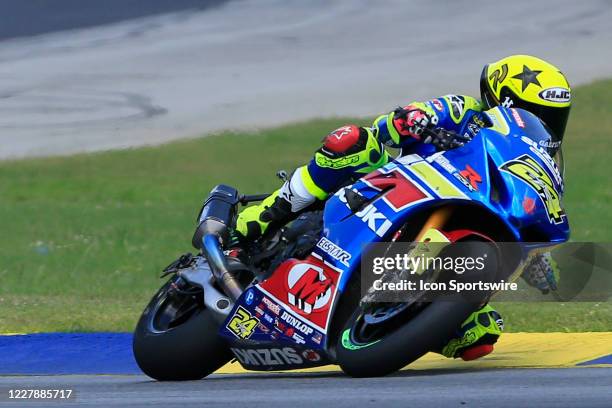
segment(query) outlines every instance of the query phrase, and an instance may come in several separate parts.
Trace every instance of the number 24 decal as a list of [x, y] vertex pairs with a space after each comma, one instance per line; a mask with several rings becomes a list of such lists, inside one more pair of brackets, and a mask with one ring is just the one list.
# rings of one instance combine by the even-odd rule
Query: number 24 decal
[[231, 319], [227, 325], [228, 330], [229, 330], [238, 337], [244, 339], [248, 339], [253, 333], [255, 328], [259, 322], [259, 320], [251, 315], [248, 311], [241, 306], [239, 306], [236, 312]]
[[536, 191], [546, 208], [550, 223], [558, 224], [562, 223], [565, 216], [565, 212], [562, 207], [559, 193], [554, 187], [553, 181], [546, 171], [529, 155], [524, 155], [503, 164], [500, 169], [511, 174], [525, 182]]

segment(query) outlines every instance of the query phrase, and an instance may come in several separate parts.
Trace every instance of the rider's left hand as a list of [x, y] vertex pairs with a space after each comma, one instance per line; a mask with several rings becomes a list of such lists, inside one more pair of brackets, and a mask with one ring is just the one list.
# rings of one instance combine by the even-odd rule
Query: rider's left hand
[[545, 254], [535, 256], [526, 267], [525, 267], [521, 276], [529, 285], [536, 288], [541, 291], [542, 294], [547, 294], [551, 291], [556, 291], [559, 278], [559, 269], [557, 264], [553, 259], [549, 252]]

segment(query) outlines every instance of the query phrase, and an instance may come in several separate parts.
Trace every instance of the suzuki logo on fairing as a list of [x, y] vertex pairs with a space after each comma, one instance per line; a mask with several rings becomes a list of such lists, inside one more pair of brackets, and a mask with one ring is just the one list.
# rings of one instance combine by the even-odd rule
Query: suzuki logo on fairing
[[[362, 210], [356, 213], [355, 215], [365, 222], [371, 230], [375, 232], [378, 236], [383, 237], [387, 232], [391, 228], [392, 224], [385, 215], [379, 212], [372, 204], [370, 204]], [[336, 195], [350, 210], [350, 207], [347, 202], [345, 189], [343, 188], [336, 193]], [[379, 226], [376, 222], [381, 220], [385, 220]], [[361, 195], [355, 188], [353, 191]]]
[[[371, 204], [360, 211], [356, 213], [356, 216], [362, 219], [368, 226], [371, 230], [375, 232], [378, 236], [383, 237], [390, 228], [392, 224], [385, 215], [380, 212]], [[382, 223], [378, 224], [377, 221], [382, 221]]]
[[258, 366], [276, 366], [283, 365], [302, 364], [303, 360], [293, 348], [287, 347], [283, 348], [255, 349], [247, 349], [233, 348], [232, 346], [231, 350], [240, 362], [245, 365]]
[[551, 102], [560, 103], [566, 103], [570, 101], [571, 95], [570, 90], [566, 88], [557, 87], [555, 88], [548, 88], [543, 90], [538, 94], [541, 99]]
[[298, 264], [293, 267], [288, 274], [287, 281], [289, 289], [288, 294], [288, 299], [289, 303], [305, 313], [309, 314], [318, 309], [325, 307], [331, 298], [332, 280], [324, 274], [323, 269], [309, 264]]

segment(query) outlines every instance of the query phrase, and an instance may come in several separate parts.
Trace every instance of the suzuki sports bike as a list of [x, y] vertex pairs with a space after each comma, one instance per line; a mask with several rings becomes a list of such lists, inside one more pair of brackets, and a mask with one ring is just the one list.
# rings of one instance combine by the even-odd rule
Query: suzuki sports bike
[[[133, 352], [142, 372], [157, 380], [190, 380], [203, 378], [234, 359], [248, 370], [285, 370], [335, 364], [352, 377], [381, 376], [398, 370], [431, 351], [440, 350], [456, 333], [463, 321], [489, 299], [490, 293], [479, 301], [418, 300], [398, 302], [363, 302], [360, 281], [362, 250], [369, 243], [420, 242], [433, 235], [441, 242], [485, 242], [493, 248], [488, 255], [496, 272], [511, 281], [517, 278], [529, 256], [569, 239], [569, 224], [562, 206], [563, 183], [560, 148], [553, 159], [547, 149], [553, 142], [550, 134], [539, 119], [525, 110], [499, 107], [485, 112], [489, 126], [471, 129], [470, 141], [458, 148], [442, 152], [426, 151], [432, 145], [423, 145], [423, 151], [401, 157], [339, 190], [317, 209], [303, 213], [286, 226], [270, 229], [262, 237], [238, 250], [229, 248], [238, 205], [263, 199], [267, 196], [242, 196], [233, 188], [222, 184], [214, 188], [202, 206], [192, 243], [199, 251], [197, 255], [185, 254], [166, 268], [162, 276], [171, 276], [146, 307], [135, 329]], [[523, 252], [506, 260], [495, 245], [502, 242], [520, 243]]]

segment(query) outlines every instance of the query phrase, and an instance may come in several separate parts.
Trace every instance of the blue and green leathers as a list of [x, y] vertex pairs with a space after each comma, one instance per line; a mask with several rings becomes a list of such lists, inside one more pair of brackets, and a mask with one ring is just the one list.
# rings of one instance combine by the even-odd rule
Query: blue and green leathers
[[[394, 119], [397, 114], [395, 111], [378, 117], [370, 128], [360, 128], [362, 133], [366, 132], [367, 136], [358, 137], [350, 134], [342, 135], [336, 130], [326, 137], [324, 144], [315, 154], [314, 158], [308, 163], [307, 168], [310, 177], [317, 187], [329, 193], [335, 192], [339, 187], [352, 179], [359, 177], [385, 165], [389, 160], [389, 156], [384, 147], [400, 148], [403, 154], [411, 154], [416, 147], [423, 144], [421, 140], [408, 136], [402, 136], [394, 123]], [[482, 107], [479, 101], [472, 97], [461, 95], [449, 95], [424, 102], [413, 102], [407, 106], [423, 110], [431, 119], [431, 126], [439, 127], [462, 134], [468, 132], [468, 126], [474, 115], [482, 111]], [[346, 139], [346, 145], [339, 144], [338, 135], [342, 139]], [[436, 149], [431, 145], [432, 152]], [[346, 126], [342, 129], [352, 126]]]
[[[239, 234], [250, 239], [256, 237], [265, 232], [271, 222], [283, 223], [288, 221], [297, 213], [318, 200], [324, 200], [342, 186], [387, 164], [391, 159], [384, 146], [401, 149], [401, 154], [409, 154], [418, 146], [423, 146], [423, 141], [416, 135], [411, 135], [403, 129], [398, 118], [398, 109], [387, 114], [379, 116], [370, 127], [359, 127], [355, 125], [346, 125], [330, 133], [309, 163], [297, 169], [283, 186], [261, 204], [247, 208], [238, 217], [236, 229]], [[439, 127], [465, 135], [474, 124], [476, 114], [483, 110], [479, 101], [469, 96], [461, 95], [447, 95], [442, 97], [423, 102], [413, 102], [406, 107], [424, 112], [431, 127]], [[436, 147], [430, 146], [433, 152]]]

